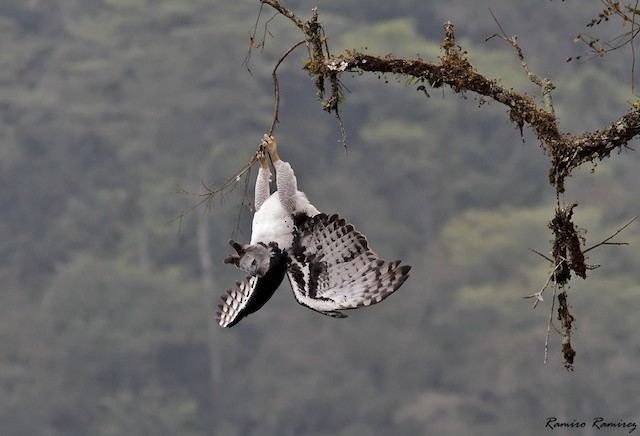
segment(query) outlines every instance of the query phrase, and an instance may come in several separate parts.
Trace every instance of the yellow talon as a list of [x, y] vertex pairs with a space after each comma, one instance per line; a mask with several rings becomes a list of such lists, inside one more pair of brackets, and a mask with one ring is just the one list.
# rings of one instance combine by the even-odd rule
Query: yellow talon
[[256, 156], [257, 158], [260, 163], [261, 168], [266, 170], [267, 168], [268, 170], [268, 164], [265, 153], [264, 148], [261, 148], [257, 151]]
[[279, 157], [277, 151], [277, 143], [274, 137], [266, 134], [263, 136], [263, 140], [262, 143], [263, 147], [267, 149], [271, 158], [272, 162], [275, 162], [279, 160]]

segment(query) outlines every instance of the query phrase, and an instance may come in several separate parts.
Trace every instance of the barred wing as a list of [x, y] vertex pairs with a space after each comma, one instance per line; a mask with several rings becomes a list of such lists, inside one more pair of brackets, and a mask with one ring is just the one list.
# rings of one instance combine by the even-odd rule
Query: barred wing
[[335, 317], [347, 317], [338, 310], [353, 309], [378, 303], [387, 297], [401, 286], [407, 278], [410, 266], [400, 266], [400, 260], [389, 262], [380, 259], [369, 247], [366, 237], [337, 215], [328, 216], [322, 213], [311, 217], [300, 215], [296, 217], [297, 230], [289, 253], [290, 263], [287, 273], [296, 299], [299, 303], [323, 314]]
[[236, 282], [236, 287], [228, 290], [226, 295], [221, 297], [223, 302], [218, 305], [218, 309], [216, 313], [216, 320], [221, 327], [231, 327], [238, 323], [241, 319], [258, 310], [272, 297], [284, 278], [286, 270], [286, 260], [283, 256], [279, 256], [271, 263], [271, 267], [263, 277], [252, 276], [248, 276], [245, 280]]

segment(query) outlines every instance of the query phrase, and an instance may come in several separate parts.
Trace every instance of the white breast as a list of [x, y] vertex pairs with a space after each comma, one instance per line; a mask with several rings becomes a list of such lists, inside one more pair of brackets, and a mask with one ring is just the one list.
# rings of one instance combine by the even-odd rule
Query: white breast
[[[294, 226], [292, 216], [288, 214], [280, 202], [277, 192], [275, 192], [265, 200], [259, 210], [255, 213], [253, 218], [251, 244], [262, 242], [266, 244], [270, 242], [274, 242], [278, 243], [279, 248], [284, 249], [290, 248], [293, 242], [293, 232]], [[296, 191], [296, 209], [295, 213], [303, 212], [310, 216], [316, 215], [320, 212], [309, 202], [304, 193]]]
[[274, 193], [264, 202], [259, 210], [255, 213], [253, 218], [251, 244], [262, 242], [266, 244], [270, 242], [277, 242], [279, 247], [283, 249], [289, 248], [293, 241], [293, 220], [281, 205], [277, 193]]

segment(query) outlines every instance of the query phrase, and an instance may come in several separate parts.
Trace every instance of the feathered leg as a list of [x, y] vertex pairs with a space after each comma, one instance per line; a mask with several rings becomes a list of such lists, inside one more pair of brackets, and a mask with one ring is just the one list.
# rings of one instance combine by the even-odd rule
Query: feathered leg
[[264, 150], [261, 149], [258, 153], [258, 159], [260, 163], [260, 167], [256, 181], [254, 199], [256, 213], [265, 201], [271, 194], [269, 184], [271, 175]]
[[295, 196], [297, 192], [297, 180], [290, 164], [280, 159], [277, 150], [277, 144], [273, 136], [264, 135], [263, 144], [268, 151], [274, 166], [276, 173], [277, 192], [281, 203], [285, 209], [290, 214], [296, 213], [296, 200]]

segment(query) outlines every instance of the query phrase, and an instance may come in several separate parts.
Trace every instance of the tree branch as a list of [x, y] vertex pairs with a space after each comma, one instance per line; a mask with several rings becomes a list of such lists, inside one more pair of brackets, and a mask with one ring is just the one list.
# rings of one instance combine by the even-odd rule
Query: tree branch
[[592, 162], [596, 160], [602, 160], [610, 156], [611, 152], [617, 149], [630, 148], [627, 144], [640, 134], [640, 108], [634, 105], [624, 116], [611, 122], [609, 126], [592, 132], [586, 132], [579, 135], [570, 136], [560, 142], [554, 150], [552, 165], [550, 172], [550, 180], [557, 180], [559, 192], [564, 192], [564, 179], [570, 175], [572, 170], [587, 162]]
[[314, 8], [311, 20], [304, 22], [276, 0], [259, 0], [264, 4], [268, 4], [290, 20], [303, 32], [310, 47], [311, 57], [304, 67], [310, 76], [315, 77], [319, 98], [324, 98], [325, 79], [331, 83], [331, 95], [323, 104], [323, 108], [330, 112], [339, 110], [341, 88], [338, 77], [343, 72], [394, 74], [411, 77], [434, 88], [448, 86], [456, 93], [472, 92], [491, 99], [508, 107], [510, 119], [521, 131], [525, 124], [531, 129], [552, 157], [549, 180], [559, 194], [565, 191], [564, 181], [574, 169], [585, 163], [606, 158], [616, 149], [628, 148], [628, 142], [640, 134], [640, 107], [633, 106], [628, 113], [605, 128], [576, 135], [560, 132], [549, 93], [554, 88], [549, 79], [541, 79], [531, 72], [514, 37], [508, 37], [503, 33], [502, 38], [513, 45], [524, 68], [531, 80], [541, 87], [544, 107], [538, 107], [533, 97], [501, 86], [498, 81], [480, 74], [466, 58], [456, 42], [452, 23], [445, 23], [445, 35], [442, 47], [444, 54], [437, 63], [416, 59], [399, 58], [391, 55], [380, 57], [353, 50], [337, 56], [330, 56], [324, 48], [324, 31], [318, 21], [316, 8]]
[[303, 21], [297, 17], [294, 13], [285, 7], [281, 5], [278, 0], [260, 0], [260, 3], [268, 5], [272, 7], [281, 14], [293, 22], [300, 30], [304, 32], [305, 25]]
[[515, 122], [521, 130], [525, 123], [530, 126], [544, 144], [556, 144], [562, 141], [562, 135], [558, 128], [555, 116], [537, 107], [533, 98], [503, 87], [495, 80], [489, 79], [477, 72], [464, 56], [456, 51], [450, 50], [441, 59], [439, 64], [424, 61], [420, 59], [413, 59], [395, 58], [391, 56], [379, 57], [354, 51], [349, 52], [347, 56], [341, 58], [346, 64], [346, 69], [354, 71], [397, 74], [412, 77], [427, 83], [434, 88], [439, 88], [445, 85], [451, 87], [454, 92], [461, 93], [470, 91], [489, 98], [508, 107], [511, 121]]
[[[572, 223], [573, 209], [577, 204], [564, 205], [560, 203], [561, 194], [565, 192], [565, 179], [580, 165], [609, 157], [612, 151], [628, 148], [628, 142], [640, 135], [640, 104], [634, 104], [625, 115], [601, 129], [580, 134], [569, 134], [560, 130], [553, 106], [551, 93], [554, 88], [551, 79], [538, 77], [529, 66], [515, 36], [509, 37], [495, 19], [501, 33], [499, 37], [512, 45], [528, 78], [540, 88], [542, 104], [530, 95], [505, 88], [498, 80], [489, 78], [477, 71], [456, 41], [453, 23], [444, 23], [444, 36], [441, 48], [443, 53], [434, 63], [419, 58], [401, 58], [391, 55], [377, 56], [350, 49], [335, 57], [329, 53], [323, 26], [319, 23], [317, 8], [312, 9], [312, 17], [305, 22], [276, 0], [259, 0], [262, 5], [268, 5], [287, 18], [302, 32], [309, 49], [309, 58], [303, 67], [314, 80], [324, 110], [335, 113], [340, 123], [344, 142], [346, 136], [338, 108], [342, 102], [343, 90], [339, 77], [344, 72], [360, 74], [371, 73], [378, 75], [393, 74], [407, 77], [421, 83], [416, 89], [427, 94], [425, 85], [435, 88], [449, 87], [457, 94], [472, 92], [506, 106], [511, 120], [522, 133], [525, 125], [532, 130], [551, 159], [548, 175], [549, 182], [555, 189], [558, 202], [554, 217], [549, 224], [554, 234], [552, 252], [553, 270], [543, 288], [527, 298], [536, 298], [535, 306], [542, 298], [542, 292], [554, 281], [554, 298], [558, 289], [558, 314], [561, 325], [562, 347], [566, 367], [572, 370], [575, 353], [571, 345], [572, 323], [575, 319], [569, 310], [566, 287], [571, 277], [571, 270], [579, 277], [586, 278], [586, 271], [594, 267], [585, 264], [585, 257], [581, 245], [584, 241], [581, 230]], [[545, 344], [545, 362], [548, 345], [548, 332]], [[327, 81], [329, 97], [325, 98]], [[607, 244], [610, 238], [598, 245]], [[274, 70], [274, 82], [278, 88]]]

